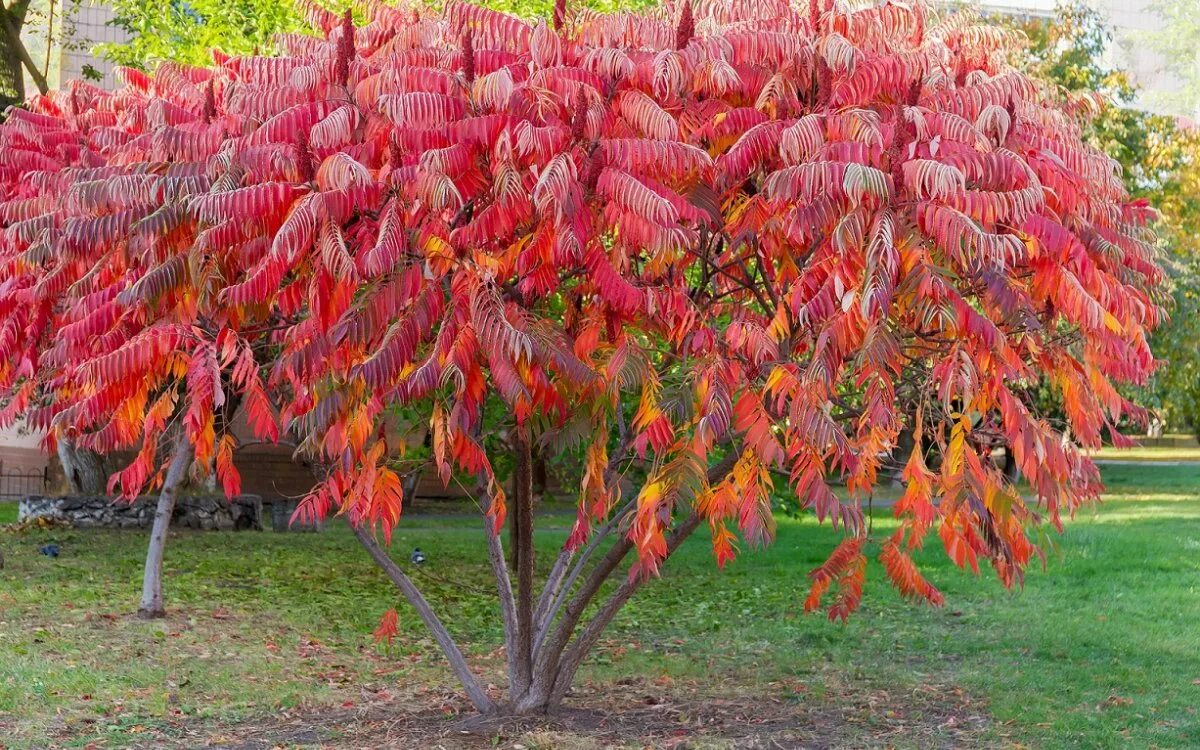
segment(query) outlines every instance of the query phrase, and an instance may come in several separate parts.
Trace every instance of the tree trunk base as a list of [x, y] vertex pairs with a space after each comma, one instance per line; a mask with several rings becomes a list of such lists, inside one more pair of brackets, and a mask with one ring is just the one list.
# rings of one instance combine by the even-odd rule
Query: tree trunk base
[[562, 700], [565, 696], [552, 691], [553, 682], [547, 683], [536, 679], [533, 686], [520, 697], [500, 703], [499, 712], [515, 717], [542, 717], [551, 716], [559, 712], [562, 707]]
[[477, 713], [464, 717], [454, 725], [456, 729], [474, 732], [482, 731], [487, 732], [511, 723], [534, 723], [547, 719], [552, 719], [562, 714], [563, 706], [545, 702], [538, 705], [524, 705], [510, 702], [498, 703], [492, 711], [485, 713]]
[[137, 612], [137, 618], [145, 620], [149, 620], [165, 618], [166, 614], [165, 610], [139, 609]]

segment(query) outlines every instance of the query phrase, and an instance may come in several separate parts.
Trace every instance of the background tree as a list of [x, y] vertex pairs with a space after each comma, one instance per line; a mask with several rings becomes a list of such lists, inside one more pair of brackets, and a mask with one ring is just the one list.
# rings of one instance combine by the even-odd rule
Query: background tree
[[1170, 410], [1170, 415], [1188, 424], [1200, 440], [1200, 324], [1200, 8], [1193, 3], [1175, 3], [1161, 2], [1151, 7], [1164, 21], [1158, 31], [1138, 35], [1137, 42], [1150, 45], [1163, 55], [1167, 68], [1181, 83], [1180, 90], [1167, 98], [1192, 115], [1178, 121], [1175, 136], [1151, 145], [1150, 156], [1178, 176], [1172, 181], [1163, 185], [1160, 199], [1166, 243], [1170, 250], [1170, 270], [1175, 283], [1172, 323], [1156, 337], [1155, 344], [1171, 363], [1158, 380], [1158, 392]]
[[97, 51], [108, 59], [120, 65], [152, 70], [159, 62], [170, 61], [193, 65], [207, 65], [212, 63], [212, 49], [232, 55], [246, 54], [257, 51], [268, 52], [274, 49], [275, 34], [306, 31], [310, 28], [304, 16], [302, 4], [296, 0], [128, 0], [115, 0], [112, 4], [113, 24], [127, 32], [129, 39], [125, 42], [98, 45]]
[[29, 75], [40, 93], [47, 93], [48, 87], [44, 72], [33, 59], [20, 35], [30, 11], [30, 0], [0, 0], [0, 112], [9, 105], [22, 103], [26, 99], [25, 76]]
[[[150, 70], [159, 62], [171, 61], [194, 65], [210, 65], [212, 50], [217, 49], [234, 56], [259, 51], [266, 53], [274, 49], [274, 36], [279, 33], [305, 32], [310, 29], [312, 16], [327, 11], [339, 12], [357, 5], [349, 0], [170, 0], [115, 0], [111, 4], [114, 15], [113, 23], [131, 36], [127, 42], [98, 45], [97, 52], [117, 64]], [[491, 0], [486, 6], [528, 17], [552, 17], [554, 0]], [[578, 5], [601, 11], [611, 11], [623, 8], [643, 8], [653, 5], [658, 0], [588, 0]]]
[[[1200, 310], [1200, 132], [1188, 122], [1135, 109], [1137, 90], [1126, 72], [1103, 64], [1115, 34], [1105, 17], [1085, 2], [1059, 4], [1052, 19], [1026, 18], [1016, 27], [1030, 39], [1021, 64], [1038, 76], [1073, 94], [1092, 94], [1100, 97], [1098, 114], [1084, 125], [1084, 138], [1119, 162], [1131, 195], [1154, 202], [1159, 215], [1155, 225], [1171, 284], [1163, 290], [1172, 296], [1171, 319], [1156, 332], [1151, 342], [1155, 352], [1168, 363], [1158, 371], [1149, 387], [1138, 389], [1138, 402], [1154, 406], [1171, 427], [1200, 430]], [[1186, 37], [1188, 11], [1177, 5], [1166, 14], [1169, 40]], [[1062, 414], [1054, 405], [1055, 389], [1043, 387], [1039, 392], [1048, 411]], [[1163, 51], [1195, 60], [1195, 48], [1177, 52], [1168, 45]]]
[[[217, 472], [234, 491], [216, 416], [230, 390], [253, 402], [277, 393], [283, 412], [258, 407], [252, 428], [270, 438], [283, 426], [324, 466], [323, 480], [298, 509], [301, 518], [340, 515], [431, 631], [480, 711], [544, 712], [557, 706], [613, 616], [695, 530], [707, 530], [719, 566], [773, 537], [772, 495], [777, 481], [844, 537], [811, 578], [807, 607], [844, 619], [860, 605], [867, 553], [878, 554], [892, 583], [912, 599], [942, 602], [908, 555], [934, 531], [959, 567], [990, 563], [1005, 586], [1016, 584], [1039, 549], [1031, 537], [1101, 491], [1096, 465], [1080, 450], [1120, 438], [1117, 422], [1146, 417], [1116, 386], [1145, 383], [1155, 366], [1146, 338], [1161, 317], [1151, 209], [1127, 195], [1114, 161], [1081, 137], [1094, 100], [1045, 86], [1008, 64], [1017, 36], [968, 14], [938, 15], [922, 2], [843, 11], [826, 3], [718, 2], [606, 15], [557, 7], [547, 23], [451, 1], [443, 11], [369, 6], [365, 22], [312, 12], [326, 38], [284, 34], [279, 58], [216, 55], [216, 69], [164, 64], [153, 75], [124, 70], [127, 86], [112, 94], [83, 84], [36, 99], [1, 128], [0, 384], [10, 396], [5, 418], [22, 414], [98, 449], [140, 445], [139, 459], [116, 478], [127, 494], [215, 455]], [[383, 546], [402, 514], [401, 452], [386, 429], [398, 410], [424, 415], [439, 476], [477, 488], [505, 638], [509, 685], [502, 703], [482, 687], [446, 625]], [[534, 577], [531, 455], [535, 446], [582, 465], [577, 521], [540, 587]], [[915, 432], [894, 534], [871, 537], [861, 508], [907, 418]], [[1041, 376], [1059, 391], [1071, 440], [1042, 418], [1027, 388]], [[987, 460], [997, 441], [1008, 443], [1029, 489], [1020, 491]], [[510, 507], [520, 529], [515, 585], [504, 560], [500, 530]], [[507, 494], [495, 446], [514, 464]], [[156, 440], [182, 434], [166, 462]]]

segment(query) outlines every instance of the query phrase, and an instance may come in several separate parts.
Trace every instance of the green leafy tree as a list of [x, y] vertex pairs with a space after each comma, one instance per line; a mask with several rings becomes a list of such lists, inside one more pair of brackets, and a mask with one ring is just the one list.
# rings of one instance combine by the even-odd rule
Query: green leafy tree
[[[355, 5], [347, 0], [327, 0], [317, 3], [300, 0], [116, 0], [112, 3], [115, 24], [129, 33], [130, 42], [99, 45], [98, 52], [117, 64], [146, 69], [153, 68], [158, 62], [169, 61], [195, 65], [211, 65], [213, 49], [232, 55], [273, 50], [275, 34], [286, 32], [312, 32], [309, 11], [320, 14], [320, 9], [340, 11]], [[554, 0], [492, 0], [482, 5], [526, 17], [551, 17], [554, 11]], [[641, 9], [657, 4], [657, 0], [586, 0], [576, 5], [593, 10], [608, 12], [623, 8]]]
[[[1053, 19], [1026, 19], [1017, 26], [1029, 39], [1025, 64], [1032, 72], [1073, 94], [1092, 92], [1102, 110], [1087, 127], [1086, 140], [1120, 162], [1130, 194], [1150, 201], [1160, 213], [1157, 229], [1172, 282], [1170, 293], [1175, 297], [1171, 323], [1161, 328], [1154, 337], [1154, 350], [1165, 362], [1150, 387], [1138, 394], [1138, 401], [1156, 406], [1169, 425], [1200, 430], [1200, 321], [1200, 132], [1170, 117], [1143, 112], [1133, 106], [1138, 91], [1126, 72], [1104, 65], [1104, 53], [1113, 39], [1113, 30], [1103, 15], [1084, 2], [1060, 4]], [[1186, 49], [1177, 41], [1200, 30], [1196, 12], [1179, 8], [1163, 13], [1176, 28], [1163, 35], [1160, 49], [1175, 56], [1175, 67], [1182, 69], [1189, 52], [1195, 60], [1196, 46]]]
[[113, 4], [114, 24], [129, 33], [131, 39], [126, 43], [101, 45], [98, 52], [117, 64], [140, 68], [152, 68], [157, 62], [170, 61], [196, 65], [211, 65], [213, 49], [232, 55], [272, 50], [274, 36], [279, 33], [311, 30], [295, 0], [150, 0], [116, 0]]
[[1178, 91], [1161, 95], [1163, 100], [1191, 113], [1193, 121], [1182, 125], [1174, 139], [1155, 144], [1147, 157], [1175, 172], [1176, 179], [1164, 185], [1157, 200], [1164, 218], [1162, 231], [1170, 249], [1168, 264], [1175, 282], [1173, 323], [1157, 335], [1157, 350], [1172, 363], [1157, 379], [1172, 417], [1187, 424], [1200, 438], [1200, 275], [1200, 126], [1194, 120], [1200, 119], [1200, 4], [1184, 2], [1158, 2], [1150, 8], [1164, 20], [1158, 30], [1139, 35], [1138, 40], [1151, 46], [1163, 56], [1165, 69], [1181, 83]]

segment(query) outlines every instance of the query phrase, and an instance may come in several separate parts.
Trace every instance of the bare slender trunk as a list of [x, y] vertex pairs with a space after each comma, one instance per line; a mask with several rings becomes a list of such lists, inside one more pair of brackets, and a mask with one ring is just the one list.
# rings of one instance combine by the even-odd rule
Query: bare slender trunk
[[509, 689], [514, 700], [525, 694], [531, 684], [533, 644], [533, 583], [535, 562], [533, 540], [533, 471], [529, 432], [527, 428], [518, 428], [516, 433], [514, 482], [515, 494], [515, 527], [518, 531], [516, 555], [518, 581], [516, 611], [517, 636], [516, 640], [517, 652], [509, 655], [509, 659], [515, 662], [514, 674], [516, 681]]
[[565, 579], [575, 553], [564, 546], [559, 553], [544, 584], [534, 611], [534, 621], [535, 635], [534, 650], [538, 648], [548, 626], [553, 605], [562, 590]]
[[[484, 522], [488, 548], [488, 557], [496, 583], [502, 619], [506, 656], [518, 653], [516, 607], [514, 594], [499, 532], [489, 515], [485, 515]], [[508, 678], [511, 685], [516, 683], [515, 662], [512, 658], [508, 658]], [[476, 483], [476, 495], [481, 498], [486, 495], [486, 485], [481, 477]]]
[[557, 626], [542, 644], [537, 653], [533, 670], [534, 684], [530, 692], [536, 694], [545, 694], [552, 684], [558, 669], [559, 659], [585, 610], [605, 582], [615, 571], [634, 545], [627, 537], [621, 537], [613, 545], [589, 575], [575, 596], [567, 605]]
[[192, 449], [181, 429], [175, 438], [172, 457], [158, 501], [145, 563], [142, 595], [138, 615], [146, 620], [165, 616], [162, 588], [162, 570], [165, 545], [179, 489], [183, 483], [192, 460]]
[[[548, 579], [546, 589], [541, 597], [535, 619], [536, 630], [534, 648], [540, 649], [545, 637], [590, 558], [604, 541], [632, 512], [636, 507], [636, 498], [633, 498], [614, 514], [604, 526], [593, 534], [588, 544], [571, 565], [573, 555], [565, 550], [556, 562], [556, 568]], [[569, 566], [569, 574], [565, 573]], [[560, 560], [562, 565], [559, 571]]]
[[486, 714], [496, 711], [496, 705], [489, 697], [478, 679], [471, 671], [464, 656], [440, 619], [411, 580], [380, 546], [369, 530], [360, 526], [353, 526], [354, 533], [371, 556], [413, 607], [429, 629], [448, 660], [453, 671], [463, 685], [468, 697], [477, 710]]
[[[548, 701], [549, 706], [557, 706], [566, 695], [583, 660], [596, 644], [604, 631], [615, 616], [645, 581], [645, 577], [635, 576], [626, 579], [610, 596], [561, 658]], [[675, 529], [668, 539], [667, 557], [671, 556], [678, 548], [700, 525], [702, 519], [694, 512]]]

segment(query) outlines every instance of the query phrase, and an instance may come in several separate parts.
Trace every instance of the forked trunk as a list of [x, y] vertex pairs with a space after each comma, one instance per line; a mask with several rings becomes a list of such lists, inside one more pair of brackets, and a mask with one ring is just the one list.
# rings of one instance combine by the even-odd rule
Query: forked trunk
[[[606, 582], [617, 573], [635, 545], [622, 533], [595, 564], [586, 565], [602, 539], [616, 531], [633, 507], [632, 503], [620, 508], [582, 551], [564, 551], [555, 562], [534, 610], [533, 585], [532, 469], [527, 434], [520, 434], [515, 444], [514, 511], [524, 541], [518, 553], [518, 584], [514, 592], [498, 530], [487, 520], [488, 557], [496, 580], [504, 630], [509, 683], [508, 700], [497, 704], [485, 691], [443, 623], [409, 577], [388, 555], [368, 529], [355, 525], [355, 534], [431, 631], [475, 707], [482, 713], [521, 716], [543, 715], [555, 712], [561, 706], [581, 665], [618, 612], [646, 580], [641, 576], [626, 576], [586, 623], [582, 618]], [[693, 511], [676, 525], [667, 538], [666, 560], [700, 526], [701, 518]], [[733, 452], [708, 470], [710, 485], [726, 477], [739, 456]], [[482, 480], [475, 487], [482, 494], [485, 488]]]
[[174, 451], [158, 501], [145, 563], [141, 601], [138, 612], [139, 618], [148, 619], [166, 616], [163, 599], [162, 568], [166, 541], [179, 489], [183, 483], [192, 459], [192, 448], [181, 431], [176, 438]]

